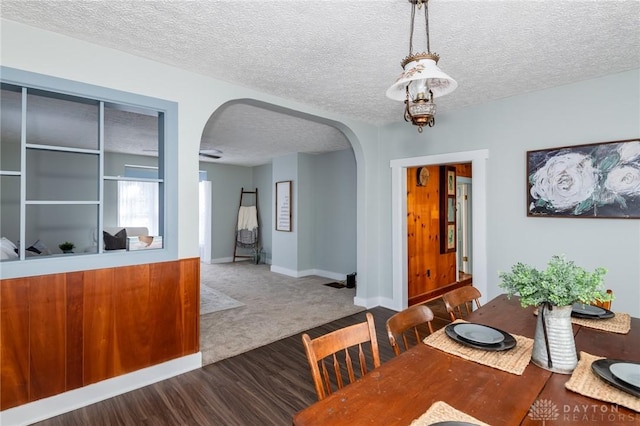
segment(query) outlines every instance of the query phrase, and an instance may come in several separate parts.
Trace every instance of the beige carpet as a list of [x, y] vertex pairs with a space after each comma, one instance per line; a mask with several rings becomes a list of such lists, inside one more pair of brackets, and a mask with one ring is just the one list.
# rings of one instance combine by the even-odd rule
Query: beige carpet
[[201, 284], [200, 289], [200, 315], [203, 315], [218, 311], [236, 308], [244, 305], [244, 304], [230, 297], [219, 291], [213, 289], [204, 284]]
[[352, 305], [356, 289], [338, 289], [323, 285], [336, 280], [314, 276], [301, 278], [294, 278], [270, 272], [270, 266], [265, 264], [257, 265], [247, 261], [225, 264], [201, 264], [201, 285], [205, 285], [226, 295], [244, 304], [244, 306], [201, 315], [200, 332], [201, 349], [203, 356], [203, 366], [253, 349], [317, 326], [364, 310], [364, 307]]

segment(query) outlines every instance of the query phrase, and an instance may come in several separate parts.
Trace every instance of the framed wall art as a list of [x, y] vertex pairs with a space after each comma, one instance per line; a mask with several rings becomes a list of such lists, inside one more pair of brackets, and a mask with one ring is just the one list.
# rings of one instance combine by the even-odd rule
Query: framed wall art
[[276, 182], [276, 210], [275, 214], [276, 222], [276, 230], [290, 232], [292, 231], [292, 216], [291, 193], [292, 181], [284, 181]]
[[527, 168], [527, 215], [531, 217], [621, 218], [640, 218], [640, 139], [625, 140], [572, 146], [532, 151], [526, 153]]
[[448, 253], [456, 251], [456, 170], [455, 166], [445, 166], [440, 166], [440, 184], [439, 188], [440, 196], [440, 253]]

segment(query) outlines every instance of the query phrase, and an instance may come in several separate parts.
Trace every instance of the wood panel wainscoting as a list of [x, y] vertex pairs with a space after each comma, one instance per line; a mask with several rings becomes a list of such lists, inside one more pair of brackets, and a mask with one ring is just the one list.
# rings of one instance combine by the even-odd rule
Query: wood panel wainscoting
[[4, 410], [158, 364], [199, 352], [199, 302], [200, 258], [193, 258], [166, 262], [1, 280], [0, 285], [0, 333], [1, 381], [0, 410]]

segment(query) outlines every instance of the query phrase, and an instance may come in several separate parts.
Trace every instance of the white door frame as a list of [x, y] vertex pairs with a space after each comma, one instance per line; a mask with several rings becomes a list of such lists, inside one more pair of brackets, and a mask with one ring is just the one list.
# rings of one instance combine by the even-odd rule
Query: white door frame
[[391, 169], [392, 197], [391, 201], [392, 213], [392, 270], [393, 290], [392, 309], [399, 311], [408, 307], [408, 300], [407, 213], [406, 169], [412, 167], [444, 164], [465, 163], [472, 162], [472, 251], [474, 255], [474, 261], [472, 266], [473, 284], [481, 293], [483, 302], [487, 301], [487, 264], [486, 249], [487, 245], [486, 234], [487, 212], [486, 177], [487, 169], [486, 165], [489, 154], [488, 150], [471, 151], [391, 160], [390, 165]]
[[469, 204], [472, 200], [472, 195], [469, 190], [472, 186], [472, 179], [467, 177], [457, 177], [456, 187], [457, 185], [456, 193], [457, 201], [456, 216], [458, 221], [457, 232], [457, 239], [458, 243], [456, 247], [457, 270], [466, 273], [471, 273], [469, 265], [472, 265], [471, 258], [471, 253], [469, 245], [470, 238], [469, 231], [471, 229], [470, 218], [472, 218], [470, 205]]
[[208, 264], [212, 264], [211, 253], [211, 245], [212, 205], [212, 181], [199, 181], [199, 208], [204, 210], [204, 216], [201, 210], [199, 210], [199, 240], [204, 236], [204, 243], [201, 247], [199, 244], [200, 254], [200, 261]]

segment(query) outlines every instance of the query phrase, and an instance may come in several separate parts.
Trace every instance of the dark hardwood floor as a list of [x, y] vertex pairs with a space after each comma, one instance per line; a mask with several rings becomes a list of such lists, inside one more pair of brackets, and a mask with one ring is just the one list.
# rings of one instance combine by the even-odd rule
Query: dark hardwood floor
[[[291, 425], [293, 414], [317, 401], [301, 339], [301, 333], [292, 336], [228, 359], [201, 368], [38, 423], [46, 426], [153, 425]], [[370, 310], [375, 319], [382, 363], [394, 357], [386, 334], [385, 321], [396, 312], [385, 308], [378, 307]], [[312, 338], [355, 323], [365, 321], [365, 313], [361, 312], [307, 331]], [[450, 322], [440, 298], [428, 304], [437, 316], [433, 322], [434, 329], [439, 329]]]

